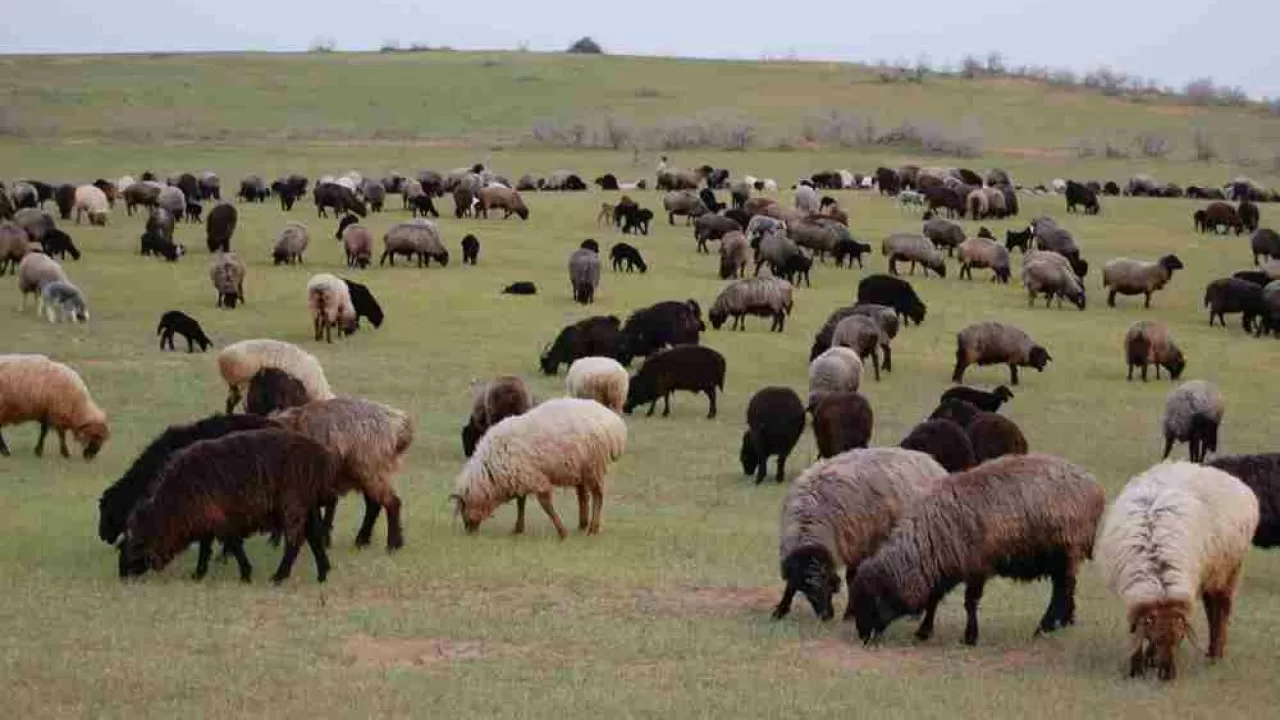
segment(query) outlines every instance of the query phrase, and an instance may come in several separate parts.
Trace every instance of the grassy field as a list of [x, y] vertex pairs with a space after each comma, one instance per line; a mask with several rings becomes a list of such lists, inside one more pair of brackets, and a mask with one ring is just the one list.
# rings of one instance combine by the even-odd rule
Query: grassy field
[[[561, 541], [533, 506], [528, 535], [509, 537], [514, 509], [503, 509], [472, 538], [451, 515], [446, 497], [463, 460], [457, 433], [469, 409], [469, 382], [503, 373], [520, 373], [543, 399], [561, 394], [563, 381], [537, 372], [537, 353], [562, 325], [590, 314], [620, 314], [662, 299], [697, 298], [706, 308], [720, 289], [714, 257], [696, 255], [688, 228], [661, 223], [638, 244], [652, 268], [646, 276], [605, 273], [593, 308], [572, 304], [563, 262], [584, 237], [596, 237], [605, 249], [618, 238], [592, 224], [599, 204], [613, 194], [532, 195], [530, 221], [440, 221], [455, 260], [448, 268], [344, 270], [332, 220], [318, 220], [308, 201], [287, 217], [275, 205], [243, 206], [233, 246], [249, 263], [247, 307], [216, 311], [201, 228], [180, 225], [178, 238], [194, 251], [174, 266], [136, 256], [142, 220], [117, 209], [108, 228], [70, 228], [86, 256], [66, 269], [89, 296], [94, 318], [86, 327], [50, 326], [18, 310], [14, 279], [0, 279], [5, 352], [42, 352], [76, 367], [112, 420], [113, 439], [94, 463], [31, 455], [35, 426], [6, 429], [15, 456], [0, 462], [0, 636], [0, 676], [14, 717], [237, 716], [418, 716], [440, 710], [464, 717], [784, 716], [867, 708], [890, 717], [1163, 715], [1270, 717], [1279, 698], [1269, 631], [1280, 623], [1280, 559], [1257, 551], [1248, 559], [1227, 661], [1213, 667], [1187, 649], [1183, 678], [1169, 687], [1123, 680], [1126, 641], [1122, 607], [1087, 565], [1079, 589], [1079, 626], [1032, 641], [1049, 586], [991, 583], [984, 601], [982, 645], [964, 648], [960, 598], [945, 601], [934, 640], [917, 645], [905, 620], [893, 627], [883, 647], [866, 651], [840, 623], [819, 623], [803, 603], [782, 623], [767, 617], [782, 590], [777, 574], [777, 518], [784, 487], [751, 485], [736, 462], [746, 402], [759, 387], [779, 383], [804, 391], [810, 339], [832, 309], [851, 301], [860, 277], [886, 267], [878, 253], [863, 270], [817, 266], [783, 335], [755, 319], [744, 333], [710, 332], [703, 339], [728, 359], [728, 385], [717, 421], [705, 420], [705, 400], [678, 394], [668, 419], [629, 417], [629, 451], [611, 472], [602, 536]], [[141, 583], [120, 584], [113, 551], [96, 539], [97, 497], [162, 427], [214, 412], [225, 396], [211, 354], [158, 353], [154, 323], [170, 307], [199, 318], [217, 344], [268, 336], [297, 343], [319, 356], [337, 392], [385, 401], [412, 413], [418, 434], [397, 484], [404, 503], [407, 548], [392, 557], [373, 549], [352, 550], [358, 502], [340, 504], [329, 583], [318, 587], [308, 552], [283, 588], [264, 582], [278, 555], [260, 538], [249, 543], [258, 581], [244, 587], [231, 566], [216, 566], [202, 584], [190, 582], [191, 553]], [[1146, 312], [1132, 299], [1108, 310], [1092, 270], [1089, 310], [1028, 308], [1022, 289], [947, 278], [915, 281], [930, 317], [895, 340], [894, 372], [863, 386], [876, 411], [875, 445], [896, 444], [948, 388], [956, 331], [975, 320], [998, 319], [1019, 324], [1050, 349], [1056, 361], [1043, 374], [1028, 371], [1006, 413], [1022, 427], [1034, 449], [1068, 457], [1093, 471], [1110, 495], [1160, 455], [1158, 420], [1169, 383], [1126, 383], [1120, 342], [1129, 323], [1151, 316], [1167, 320], [1191, 361], [1185, 377], [1216, 381], [1228, 397], [1223, 452], [1274, 450], [1274, 400], [1255, 374], [1275, 361], [1276, 344], [1208, 325], [1200, 301], [1205, 282], [1249, 265], [1247, 239], [1193, 235], [1190, 201], [1114, 199], [1099, 217], [1066, 216], [1059, 198], [1025, 198], [1022, 221], [989, 223], [998, 232], [1050, 211], [1075, 233], [1095, 269], [1111, 257], [1177, 253], [1186, 266]], [[408, 142], [133, 144], [98, 136], [79, 143], [68, 125], [66, 136], [0, 143], [0, 175], [54, 180], [212, 168], [230, 185], [245, 173], [447, 168], [480, 159], [511, 176], [569, 166], [587, 174], [649, 175], [655, 158], [623, 152], [496, 151]], [[305, 280], [321, 270], [357, 277], [379, 295], [388, 324], [330, 346], [313, 343], [305, 307]], [[84, 71], [121, 76], [74, 75], [88, 90], [84, 114], [68, 107], [46, 116], [86, 127], [124, 107], [117, 94], [131, 82], [175, 93], [189, 73], [236, 73], [219, 64], [170, 57], [121, 69], [115, 60], [85, 64]], [[1219, 183], [1239, 168], [1171, 163], [1078, 162], [1020, 153], [970, 161], [972, 167], [1007, 166], [1028, 184], [1060, 176], [1119, 180], [1140, 169], [1183, 183]], [[896, 155], [752, 152], [680, 154], [679, 163], [707, 162], [784, 180], [824, 167], [863, 168], [907, 159]], [[869, 194], [840, 193], [858, 237], [877, 245], [886, 233], [918, 228], [918, 219]], [[268, 248], [287, 218], [305, 221], [314, 236], [305, 267], [272, 268]], [[340, 103], [344, 88], [326, 86], [314, 122], [361, 125], [364, 111]], [[280, 106], [263, 127], [268, 138], [306, 99], [260, 96], [251, 107]], [[56, 84], [62, 61], [38, 61], [43, 76], [0, 79], [7, 87]], [[461, 268], [457, 241], [469, 231], [482, 240], [480, 266]], [[596, 79], [626, 89], [644, 83], [680, 88], [679, 79], [650, 80], [637, 59], [633, 77]], [[228, 102], [210, 126], [249, 128], [251, 114]], [[397, 200], [368, 222], [377, 235], [408, 216]], [[327, 57], [265, 61], [245, 82]], [[495, 126], [525, 122], [485, 97], [479, 103]], [[501, 295], [504, 283], [536, 280], [542, 293], [529, 299]], [[968, 382], [989, 387], [1008, 378], [995, 368], [969, 371]], [[793, 458], [793, 477], [816, 452], [807, 433]], [[572, 75], [575, 63], [502, 55]], [[50, 104], [18, 94], [19, 111], [40, 117]], [[409, 70], [385, 90], [408, 94]], [[411, 64], [417, 56], [378, 57], [366, 61]], [[640, 193], [642, 205], [659, 206], [656, 194]], [[1264, 225], [1280, 210], [1267, 204]]]

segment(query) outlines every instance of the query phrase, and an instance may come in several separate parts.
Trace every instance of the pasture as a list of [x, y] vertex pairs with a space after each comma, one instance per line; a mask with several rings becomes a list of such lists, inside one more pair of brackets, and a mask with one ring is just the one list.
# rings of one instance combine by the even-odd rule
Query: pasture
[[[137, 255], [143, 218], [117, 205], [105, 229], [63, 223], [85, 255], [64, 267], [90, 299], [92, 323], [55, 326], [17, 309], [16, 281], [0, 277], [3, 351], [46, 353], [78, 370], [111, 420], [112, 438], [95, 462], [32, 456], [36, 426], [5, 429], [14, 457], [0, 459], [1, 675], [13, 717], [168, 715], [277, 716], [457, 715], [467, 717], [772, 716], [865, 710], [890, 717], [1166, 715], [1268, 717], [1279, 701], [1270, 632], [1280, 624], [1280, 558], [1254, 549], [1247, 559], [1226, 661], [1214, 667], [1185, 645], [1183, 674], [1170, 685], [1124, 680], [1127, 643], [1123, 606], [1089, 564], [1082, 571], [1077, 626], [1032, 640], [1049, 584], [988, 583], [980, 645], [963, 647], [961, 595], [954, 593], [942, 604], [933, 640], [917, 644], [909, 621], [895, 623], [882, 647], [863, 649], [846, 624], [818, 622], [802, 600], [783, 622], [768, 617], [779, 596], [777, 520], [785, 488], [745, 478], [737, 459], [747, 401], [759, 387], [780, 384], [804, 392], [810, 341], [831, 310], [852, 302], [860, 278], [886, 269], [879, 241], [893, 231], [919, 231], [919, 217], [870, 192], [831, 192], [850, 213], [852, 234], [875, 248], [862, 270], [816, 264], [783, 334], [767, 333], [767, 320], [749, 317], [745, 333], [709, 330], [701, 341], [725, 355], [729, 370], [717, 420], [706, 420], [705, 398], [677, 393], [670, 418], [628, 416], [628, 450], [610, 474], [601, 535], [560, 540], [532, 502], [525, 536], [511, 537], [514, 507], [504, 508], [469, 537], [446, 499], [463, 461], [458, 432], [469, 411], [471, 381], [518, 373], [541, 400], [563, 394], [563, 379], [538, 372], [537, 355], [563, 325], [592, 314], [620, 315], [660, 300], [694, 298], [706, 309], [721, 289], [715, 255], [696, 255], [690, 227], [668, 226], [654, 190], [629, 193], [656, 214], [652, 234], [635, 240], [651, 269], [642, 275], [604, 271], [594, 306], [573, 304], [564, 267], [568, 253], [589, 236], [606, 249], [623, 237], [593, 223], [600, 204], [619, 195], [526, 193], [531, 219], [454, 220], [450, 199], [439, 200], [449, 267], [345, 269], [333, 219], [318, 219], [308, 199], [286, 216], [276, 203], [243, 205], [232, 248], [249, 264], [245, 307], [215, 310], [203, 226], [180, 224], [176, 237], [191, 253], [173, 265]], [[1023, 327], [1054, 356], [1046, 372], [1026, 371], [1004, 413], [1020, 425], [1034, 450], [1061, 455], [1091, 470], [1112, 497], [1127, 479], [1159, 459], [1159, 421], [1169, 381], [1126, 382], [1121, 342], [1128, 325], [1143, 317], [1165, 319], [1190, 360], [1184, 377], [1215, 381], [1229, 400], [1220, 449], [1224, 454], [1273, 450], [1276, 426], [1272, 387], [1265, 378], [1279, 345], [1244, 334], [1237, 315], [1210, 329], [1202, 302], [1204, 283], [1251, 265], [1247, 237], [1193, 234], [1190, 200], [1104, 198], [1100, 216], [1066, 215], [1061, 197], [1023, 196], [1020, 218], [985, 222], [998, 236], [1047, 211], [1076, 235], [1090, 264], [1088, 310], [1031, 308], [1016, 278], [1007, 286], [958, 279], [954, 260], [945, 279], [913, 279], [930, 313], [895, 339], [893, 372], [861, 385], [876, 414], [873, 445], [896, 445], [949, 386], [957, 331], [978, 320], [1002, 320]], [[319, 357], [337, 393], [370, 398], [407, 410], [418, 428], [398, 484], [407, 547], [387, 556], [380, 522], [372, 548], [353, 549], [358, 500], [339, 503], [329, 582], [319, 586], [305, 550], [290, 581], [277, 589], [264, 579], [279, 555], [260, 537], [249, 541], [256, 582], [239, 584], [233, 565], [217, 565], [201, 584], [190, 581], [194, 552], [134, 584], [117, 580], [115, 551], [96, 538], [97, 497], [158, 431], [219, 410], [226, 391], [208, 354], [158, 352], [155, 321], [169, 308], [196, 316], [217, 345], [266, 336], [295, 343]], [[656, 153], [549, 151], [415, 143], [134, 144], [103, 138], [90, 142], [0, 142], [0, 175], [63, 181], [212, 168], [222, 176], [225, 198], [247, 172], [264, 175], [439, 170], [480, 161], [510, 177], [568, 167], [584, 176], [651, 177]], [[809, 151], [726, 153], [683, 151], [673, 160], [776, 178], [784, 189], [808, 171], [906, 162], [1007, 168], [1027, 186], [1058, 177], [1120, 181], [1141, 170], [1178, 183], [1222, 184], [1237, 170], [1224, 166], [993, 155], [970, 160]], [[387, 313], [387, 324], [326, 346], [312, 341], [304, 285], [321, 270], [369, 284]], [[1172, 251], [1186, 264], [1145, 311], [1133, 297], [1106, 308], [1101, 263], [1122, 256], [1151, 259]], [[272, 267], [269, 248], [289, 218], [307, 223], [313, 238], [303, 266]], [[365, 223], [377, 235], [409, 216], [394, 197]], [[469, 231], [482, 242], [479, 266], [463, 268], [458, 242]], [[968, 370], [966, 383], [988, 388], [1008, 380], [999, 367]], [[817, 453], [808, 430], [790, 461], [793, 478]], [[537, 297], [503, 296], [498, 290], [517, 279], [537, 282]], [[1262, 204], [1262, 225], [1280, 224], [1280, 206]], [[572, 519], [572, 494], [556, 495], [561, 516]]]

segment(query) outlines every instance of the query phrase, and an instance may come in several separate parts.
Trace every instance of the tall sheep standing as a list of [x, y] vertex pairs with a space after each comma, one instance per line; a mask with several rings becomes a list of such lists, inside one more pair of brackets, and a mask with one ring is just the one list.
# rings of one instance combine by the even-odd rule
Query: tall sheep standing
[[1225, 412], [1225, 397], [1214, 384], [1201, 380], [1191, 380], [1174, 389], [1168, 396], [1161, 420], [1165, 444], [1163, 458], [1168, 458], [1175, 442], [1188, 442], [1191, 462], [1203, 462], [1209, 452], [1217, 453], [1219, 427]]
[[1243, 563], [1259, 521], [1259, 502], [1253, 491], [1241, 481], [1218, 469], [1183, 462], [1161, 463], [1129, 481], [1107, 514], [1098, 539], [1099, 562], [1111, 591], [1124, 599], [1132, 641], [1128, 675], [1136, 678], [1153, 668], [1161, 680], [1173, 680], [1177, 674], [1175, 654], [1183, 638], [1189, 634], [1196, 600], [1202, 600], [1210, 632], [1208, 657], [1216, 661], [1225, 655], [1227, 629]]
[[313, 276], [308, 282], [307, 287], [308, 309], [312, 318], [316, 341], [320, 341], [322, 334], [327, 342], [332, 343], [331, 335], [333, 327], [338, 327], [342, 336], [353, 334], [358, 327], [358, 318], [352, 304], [347, 284], [342, 280], [330, 274], [323, 273]]
[[593, 400], [617, 413], [621, 413], [627, 398], [629, 382], [629, 376], [625, 368], [616, 360], [610, 357], [590, 356], [575, 360], [570, 366], [565, 379], [566, 394], [570, 397]]
[[784, 332], [786, 319], [793, 309], [792, 285], [787, 281], [772, 277], [755, 277], [732, 281], [719, 295], [710, 309], [708, 316], [714, 329], [718, 330], [730, 316], [733, 320], [730, 329], [745, 330], [745, 316], [754, 315], [772, 318], [770, 331]]
[[1027, 333], [1011, 325], [997, 322], [981, 322], [968, 326], [957, 335], [956, 363], [952, 378], [953, 383], [962, 382], [965, 369], [972, 364], [982, 366], [1005, 363], [1010, 369], [1010, 385], [1018, 386], [1018, 367], [1032, 367], [1041, 372], [1052, 359], [1047, 350], [1033, 341]]
[[1152, 294], [1163, 288], [1172, 278], [1174, 271], [1185, 267], [1176, 255], [1169, 254], [1162, 257], [1155, 262], [1147, 262], [1125, 258], [1117, 258], [1106, 263], [1103, 268], [1103, 286], [1109, 291], [1107, 303], [1109, 307], [1115, 307], [1115, 298], [1117, 294], [1126, 295], [1145, 295], [1144, 308], [1149, 308]]
[[285, 372], [302, 382], [312, 401], [330, 399], [334, 397], [322, 367], [315, 357], [293, 344], [271, 339], [254, 339], [241, 341], [228, 346], [219, 352], [215, 359], [219, 373], [228, 387], [225, 412], [230, 414], [239, 403], [253, 377], [263, 368], [275, 368]]
[[[468, 533], [475, 533], [497, 507], [514, 497], [517, 501], [516, 533], [523, 533], [525, 498], [533, 494], [554, 525], [561, 540], [568, 535], [552, 503], [552, 491], [557, 487], [574, 487], [578, 495], [579, 529], [589, 534], [599, 534], [607, 470], [625, 451], [628, 430], [619, 416], [595, 401], [571, 398], [549, 400], [521, 415], [507, 418], [490, 428], [476, 448], [475, 453], [455, 480], [452, 497]], [[593, 501], [589, 518], [587, 511], [587, 495]]]
[[798, 395], [788, 387], [773, 386], [762, 389], [753, 395], [748, 405], [746, 414], [747, 428], [743, 436], [740, 457], [744, 473], [748, 475], [755, 474], [757, 484], [762, 483], [765, 477], [767, 461], [770, 456], [777, 455], [776, 482], [780, 484], [784, 482], [786, 461], [805, 428], [805, 408]]
[[[36, 421], [41, 424], [35, 451], [36, 456], [41, 458], [46, 437], [50, 427], [56, 431], [61, 455], [68, 458], [69, 452], [66, 442], [66, 433], [69, 429], [82, 448], [85, 461], [93, 459], [110, 436], [106, 415], [95, 403], [81, 377], [74, 370], [43, 355], [0, 354], [0, 431], [4, 426]], [[9, 449], [0, 433], [0, 455], [9, 456]]]
[[576, 302], [583, 304], [591, 304], [594, 300], [594, 294], [599, 284], [600, 272], [600, 262], [598, 253], [587, 249], [579, 249], [570, 254], [568, 268], [573, 297]]
[[210, 269], [210, 278], [217, 295], [215, 307], [233, 309], [238, 305], [245, 302], [243, 283], [246, 273], [246, 265], [232, 252], [218, 252]]
[[[929, 492], [947, 480], [947, 471], [926, 454], [895, 448], [877, 448], [850, 451], [810, 466], [789, 488], [781, 513], [779, 551], [781, 576], [786, 584], [784, 595], [771, 615], [778, 620], [789, 614], [795, 594], [803, 594], [819, 618], [826, 621], [834, 617], [833, 596], [840, 591], [839, 565], [844, 565], [850, 588], [861, 564], [879, 548], [901, 518]], [[852, 615], [852, 602], [845, 612], [846, 619]]]

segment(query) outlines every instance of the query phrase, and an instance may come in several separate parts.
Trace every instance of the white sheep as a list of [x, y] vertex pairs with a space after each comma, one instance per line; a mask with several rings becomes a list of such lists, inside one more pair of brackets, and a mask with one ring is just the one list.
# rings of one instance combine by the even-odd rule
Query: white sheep
[[110, 202], [105, 192], [93, 185], [82, 185], [75, 188], [74, 201], [74, 215], [76, 224], [80, 224], [82, 216], [86, 214], [91, 225], [102, 226], [106, 224], [110, 209]]
[[353, 307], [348, 287], [344, 281], [332, 274], [322, 273], [312, 277], [307, 284], [307, 297], [308, 309], [312, 318], [316, 341], [320, 341], [322, 334], [327, 342], [332, 343], [331, 332], [334, 327], [339, 327], [341, 337], [354, 333], [358, 326], [358, 317]]
[[1183, 637], [1191, 633], [1193, 608], [1202, 599], [1210, 630], [1208, 657], [1220, 660], [1225, 650], [1227, 625], [1243, 562], [1259, 520], [1259, 502], [1253, 491], [1241, 481], [1220, 470], [1185, 462], [1161, 463], [1129, 481], [1106, 515], [1098, 538], [1097, 557], [1110, 589], [1125, 601], [1133, 644], [1128, 675], [1140, 676], [1149, 668], [1155, 668], [1161, 679], [1172, 680], [1176, 674], [1175, 653]]
[[[95, 456], [109, 437], [106, 414], [95, 404], [84, 382], [74, 370], [43, 355], [27, 354], [0, 355], [0, 427], [28, 422], [39, 422], [41, 427], [34, 454], [42, 457], [45, 440], [50, 427], [57, 431], [60, 452], [64, 458], [69, 456], [65, 432], [69, 429], [83, 448], [83, 457], [88, 461]], [[9, 456], [9, 449], [0, 433], [0, 455]]]
[[220, 375], [228, 385], [226, 412], [231, 413], [242, 398], [253, 376], [262, 368], [275, 368], [287, 373], [302, 383], [311, 401], [330, 399], [334, 397], [319, 361], [312, 355], [290, 343], [269, 339], [257, 339], [237, 342], [224, 348], [215, 358]]
[[59, 263], [46, 255], [39, 253], [29, 253], [23, 257], [18, 266], [18, 285], [21, 296], [19, 311], [25, 311], [27, 295], [38, 295], [42, 286], [54, 282], [70, 282], [67, 276]]
[[574, 361], [570, 367], [565, 379], [566, 392], [569, 397], [594, 400], [617, 413], [621, 412], [627, 397], [629, 385], [629, 375], [626, 369], [613, 358], [598, 356], [588, 356]]

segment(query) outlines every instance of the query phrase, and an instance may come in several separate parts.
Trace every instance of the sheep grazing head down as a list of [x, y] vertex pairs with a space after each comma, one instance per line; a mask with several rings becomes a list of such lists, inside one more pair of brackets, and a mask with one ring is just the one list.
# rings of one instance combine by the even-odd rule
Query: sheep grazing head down
[[1192, 637], [1192, 629], [1188, 617], [1190, 606], [1184, 601], [1161, 601], [1137, 606], [1130, 611], [1130, 631], [1134, 646], [1130, 661], [1130, 677], [1143, 677], [1148, 668], [1154, 669], [1161, 680], [1173, 680], [1177, 674], [1176, 653], [1184, 637]]
[[[783, 564], [783, 575], [786, 581], [788, 597], [795, 590], [804, 595], [818, 617], [825, 621], [834, 618], [834, 596], [839, 593], [841, 583], [836, 570], [834, 559], [825, 547], [811, 546], [798, 549], [786, 558]], [[774, 612], [774, 618], [782, 617], [783, 611], [781, 604]]]
[[455, 515], [462, 518], [466, 532], [472, 534], [478, 532], [480, 525], [492, 513], [492, 507], [482, 503], [468, 502], [466, 497], [460, 494], [455, 493], [450, 495], [450, 499], [454, 504]]
[[98, 454], [110, 435], [108, 428], [105, 423], [88, 423], [73, 430], [74, 436], [83, 449], [83, 457], [86, 461], [91, 460]]
[[719, 330], [727, 319], [728, 315], [727, 311], [723, 308], [713, 307], [709, 312], [708, 316], [712, 326], [715, 330]]
[[895, 588], [895, 584], [889, 576], [887, 569], [881, 566], [864, 563], [859, 569], [854, 581], [850, 588], [850, 604], [858, 636], [864, 644], [870, 644], [878, 640], [892, 622], [903, 615], [914, 614], [908, 609]]
[[1043, 373], [1043, 371], [1052, 358], [1046, 349], [1041, 346], [1037, 345], [1030, 350], [1028, 362], [1029, 366]]

